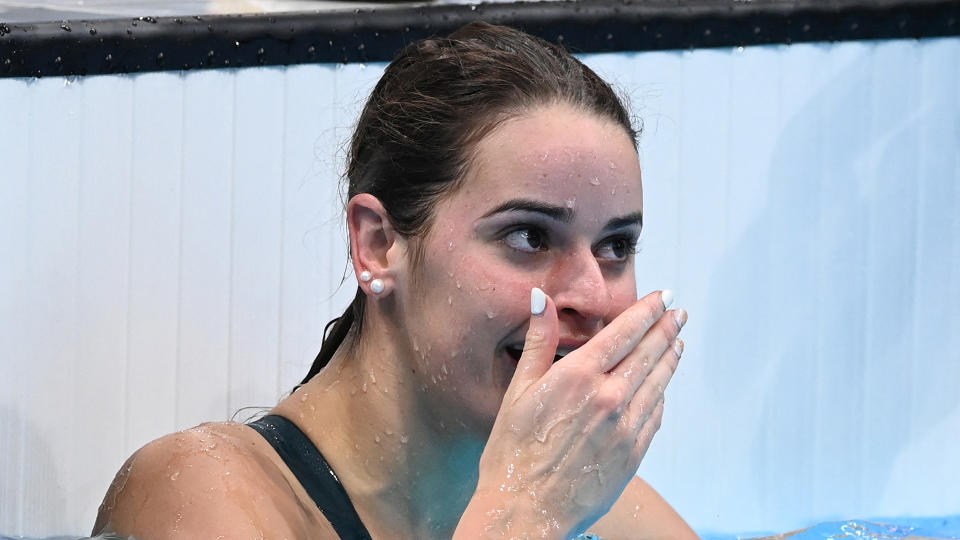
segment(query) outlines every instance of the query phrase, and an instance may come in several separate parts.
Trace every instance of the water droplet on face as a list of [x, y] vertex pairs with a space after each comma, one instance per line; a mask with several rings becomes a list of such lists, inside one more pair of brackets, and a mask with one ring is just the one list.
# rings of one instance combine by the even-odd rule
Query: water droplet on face
[[401, 434], [400, 438], [400, 442], [403, 444], [405, 444], [409, 441], [409, 437], [405, 434]]
[[588, 182], [592, 185], [595, 186], [599, 186], [601, 183], [599, 177], [594, 177]]
[[455, 247], [455, 243], [452, 241], [448, 243], [447, 248], [448, 251], [452, 251]]
[[179, 476], [180, 472], [181, 471], [177, 471], [170, 475], [170, 480], [175, 481], [176, 481]]
[[95, 28], [91, 28], [90, 27], [89, 32], [92, 35], [96, 35], [97, 33], [97, 29]]
[[462, 285], [459, 279], [455, 281], [456, 288], [459, 289], [463, 286]]
[[495, 318], [496, 314], [492, 311], [488, 311], [487, 310], [486, 315], [488, 319], [492, 319]]
[[70, 32], [72, 31], [71, 27], [67, 24], [66, 23], [62, 23], [60, 26], [61, 29], [65, 31]]
[[575, 207], [576, 202], [576, 198], [571, 198], [566, 200], [566, 207], [572, 209]]
[[379, 435], [375, 435], [375, 441], [378, 445], [381, 441], [381, 439]]

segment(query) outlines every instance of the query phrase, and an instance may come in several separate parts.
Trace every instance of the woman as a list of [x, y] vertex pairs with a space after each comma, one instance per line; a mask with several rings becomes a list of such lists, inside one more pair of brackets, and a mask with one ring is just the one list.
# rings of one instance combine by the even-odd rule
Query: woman
[[624, 107], [606, 83], [563, 50], [513, 29], [474, 23], [445, 38], [420, 41], [407, 46], [387, 68], [360, 116], [350, 149], [347, 217], [352, 261], [360, 285], [355, 300], [327, 335], [319, 356], [302, 384], [264, 419], [252, 424], [207, 424], [151, 442], [128, 460], [106, 495], [94, 529], [145, 538], [180, 536], [195, 538], [568, 538], [588, 530], [604, 538], [696, 537], [657, 493], [634, 474], [664, 414], [662, 396], [682, 352], [683, 310], [667, 311], [671, 294], [657, 291], [637, 301], [633, 253], [642, 224], [642, 188], [634, 132]]

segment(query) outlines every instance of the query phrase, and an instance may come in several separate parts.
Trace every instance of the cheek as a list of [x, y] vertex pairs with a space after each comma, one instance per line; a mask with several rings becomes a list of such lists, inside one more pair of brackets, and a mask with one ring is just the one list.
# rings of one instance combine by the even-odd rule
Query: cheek
[[[461, 296], [463, 308], [468, 311], [476, 311], [476, 318], [482, 321], [500, 322], [503, 327], [510, 327], [524, 323], [529, 315], [529, 297], [531, 287], [542, 286], [533, 276], [528, 275], [505, 263], [500, 263], [488, 257], [476, 256], [465, 256], [461, 261], [461, 275], [465, 278], [460, 281], [461, 288], [457, 291]], [[488, 327], [492, 325], [482, 324]]]
[[608, 323], [618, 316], [637, 301], [637, 290], [635, 278], [633, 272], [631, 272], [609, 286], [609, 291], [611, 304], [607, 322]]

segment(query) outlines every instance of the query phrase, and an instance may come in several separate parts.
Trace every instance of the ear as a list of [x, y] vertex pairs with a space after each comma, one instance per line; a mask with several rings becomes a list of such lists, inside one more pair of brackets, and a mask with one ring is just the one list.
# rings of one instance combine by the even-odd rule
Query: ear
[[[405, 250], [405, 240], [393, 229], [385, 209], [379, 199], [368, 193], [362, 193], [353, 197], [347, 204], [347, 221], [349, 233], [352, 259], [355, 273], [359, 285], [369, 297], [383, 297], [389, 294], [395, 284], [397, 272], [403, 258], [396, 256]], [[379, 280], [383, 287], [381, 291], [371, 290], [375, 280]], [[369, 272], [370, 279], [363, 281], [362, 276], [364, 271]]]

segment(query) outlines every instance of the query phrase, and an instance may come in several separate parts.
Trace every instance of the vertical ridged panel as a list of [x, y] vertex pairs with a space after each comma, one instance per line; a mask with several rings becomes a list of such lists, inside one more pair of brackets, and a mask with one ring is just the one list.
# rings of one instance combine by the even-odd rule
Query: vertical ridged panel
[[29, 86], [29, 124], [20, 128], [22, 135], [28, 137], [30, 151], [27, 181], [26, 281], [18, 285], [26, 292], [20, 314], [26, 319], [24, 330], [29, 339], [24, 356], [14, 360], [29, 365], [24, 376], [11, 390], [18, 393], [20, 410], [29, 418], [23, 425], [21, 451], [28, 466], [21, 473], [21, 486], [43, 486], [47, 489], [24, 489], [21, 493], [23, 527], [28, 532], [33, 524], [43, 523], [55, 530], [69, 527], [66, 498], [74, 479], [70, 471], [74, 465], [71, 455], [60, 450], [70, 444], [70, 425], [78, 355], [78, 229], [80, 174], [79, 138], [83, 122], [82, 91], [79, 85], [58, 79], [42, 79]]
[[135, 77], [133, 85], [132, 168], [129, 205], [130, 221], [127, 373], [126, 382], [126, 446], [135, 448], [163, 433], [175, 430], [179, 300], [180, 200], [183, 135], [182, 115], [183, 99], [182, 77], [176, 73], [154, 73]]
[[75, 395], [69, 414], [74, 415], [61, 442], [71, 448], [68, 461], [73, 484], [65, 493], [66, 501], [90, 501], [86, 505], [67, 504], [67, 522], [92, 524], [98, 496], [90, 496], [104, 490], [125, 456], [124, 420], [126, 408], [125, 384], [127, 368], [127, 326], [130, 247], [131, 243], [130, 208], [132, 165], [133, 77], [92, 77], [76, 82], [82, 90], [82, 124], [79, 131], [80, 156], [78, 296], [78, 365], [73, 386]]
[[869, 90], [871, 45], [856, 43], [833, 48], [820, 67], [827, 72], [826, 83], [810, 107], [822, 132], [817, 143], [821, 161], [810, 164], [814, 175], [807, 184], [819, 191], [820, 206], [815, 244], [818, 255], [813, 261], [817, 284], [817, 319], [806, 328], [815, 347], [818, 378], [809, 391], [809, 399], [817, 410], [812, 452], [815, 466], [810, 473], [814, 479], [813, 514], [839, 518], [847, 508], [854, 513], [862, 497], [861, 482], [863, 471], [858, 449], [863, 436], [862, 381], [864, 370], [864, 304], [866, 296], [865, 268], [866, 246], [864, 240], [868, 225], [867, 207], [861, 195], [861, 179], [856, 157], [861, 154], [869, 115], [864, 106], [865, 95]]
[[[910, 376], [900, 381], [901, 391], [910, 398], [893, 400], [908, 416], [906, 429], [899, 433], [902, 440], [889, 468], [879, 505], [883, 514], [898, 511], [933, 514], [955, 512], [959, 506], [956, 487], [960, 482], [960, 461], [952, 450], [960, 446], [960, 399], [957, 392], [960, 376], [960, 336], [957, 330], [960, 314], [960, 212], [960, 141], [960, 40], [935, 40], [922, 47], [912, 69], [916, 70], [915, 105], [908, 119], [902, 119], [913, 140], [906, 143], [917, 152], [914, 169], [905, 172], [916, 188], [916, 254], [911, 267], [915, 274], [911, 293], [912, 318], [899, 320], [912, 339], [901, 346], [910, 362], [903, 362]], [[929, 459], [944, 448], [951, 449], [945, 459]], [[903, 493], [926, 493], [924, 497], [903, 498]]]
[[279, 342], [279, 299], [282, 245], [282, 152], [284, 111], [284, 83], [283, 70], [278, 68], [235, 71], [233, 149], [231, 300], [230, 305], [229, 411], [233, 411], [245, 406], [271, 406], [276, 402]]
[[28, 305], [29, 296], [26, 285], [29, 274], [27, 261], [29, 221], [32, 213], [28, 207], [30, 139], [24, 133], [30, 121], [30, 101], [34, 86], [20, 79], [0, 84], [0, 116], [7, 128], [0, 130], [0, 166], [3, 172], [0, 176], [0, 257], [4, 262], [0, 267], [0, 339], [8, 345], [0, 361], [0, 380], [5, 381], [9, 388], [0, 393], [0, 529], [11, 534], [20, 534], [24, 531], [23, 516], [23, 477], [35, 466], [25, 452], [27, 446], [35, 441], [27, 432], [30, 418], [26, 410], [24, 387], [31, 372], [30, 352], [31, 342], [26, 338], [28, 318], [24, 312]]
[[184, 76], [183, 131], [183, 160], [180, 205], [179, 313], [176, 427], [182, 429], [207, 421], [222, 421], [229, 417], [229, 372], [230, 301], [232, 260], [231, 232], [232, 222], [231, 190], [233, 183], [235, 72], [228, 70], [212, 70]]

